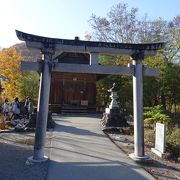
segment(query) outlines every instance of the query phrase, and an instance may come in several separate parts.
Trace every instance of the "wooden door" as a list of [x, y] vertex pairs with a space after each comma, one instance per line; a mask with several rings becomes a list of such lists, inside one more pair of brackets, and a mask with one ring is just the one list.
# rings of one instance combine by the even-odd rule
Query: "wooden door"
[[63, 83], [61, 79], [57, 78], [52, 78], [51, 82], [51, 86], [50, 99], [50, 104], [62, 104], [62, 101], [63, 97], [62, 99], [63, 91]]
[[83, 95], [85, 91], [85, 88], [86, 86], [84, 81], [74, 80], [64, 80], [63, 85], [63, 92], [64, 102], [62, 102], [66, 105], [68, 105], [79, 106], [81, 102], [82, 99], [83, 101]]

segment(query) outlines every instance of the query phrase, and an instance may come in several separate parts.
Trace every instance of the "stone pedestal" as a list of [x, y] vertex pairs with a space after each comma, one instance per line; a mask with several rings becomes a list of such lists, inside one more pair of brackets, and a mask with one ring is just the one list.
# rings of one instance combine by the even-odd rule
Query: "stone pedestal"
[[123, 115], [124, 114], [122, 114], [119, 112], [114, 112], [114, 109], [110, 109], [110, 111], [109, 109], [110, 113], [105, 113], [103, 114], [102, 123], [104, 129], [109, 128], [115, 128], [122, 127], [126, 127], [127, 125], [126, 121]]

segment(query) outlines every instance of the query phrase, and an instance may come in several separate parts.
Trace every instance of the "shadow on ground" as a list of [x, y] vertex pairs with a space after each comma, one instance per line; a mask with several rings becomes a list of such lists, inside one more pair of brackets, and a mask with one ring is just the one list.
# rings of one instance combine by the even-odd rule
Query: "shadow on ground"
[[48, 161], [44, 163], [40, 163], [32, 165], [25, 165], [25, 163], [28, 157], [32, 156], [33, 152], [33, 148], [28, 146], [29, 147], [25, 147], [15, 144], [9, 144], [0, 142], [0, 162], [1, 160], [0, 167], [0, 179], [3, 180], [43, 180], [46, 178], [48, 167]]
[[83, 135], [81, 136], [85, 135], [88, 136], [93, 136], [104, 137], [104, 135], [102, 134], [95, 133], [93, 132], [88, 130], [82, 129], [75, 127], [71, 126], [67, 126], [60, 124], [62, 125], [56, 124], [55, 123], [56, 129], [56, 131], [59, 132], [63, 132], [70, 133], [76, 135]]
[[[145, 177], [139, 175], [139, 173], [134, 170], [139, 167], [134, 166], [132, 170], [132, 166], [127, 165], [129, 164], [116, 161], [108, 162], [62, 162], [50, 161], [51, 166], [54, 167], [52, 172], [50, 173], [54, 174], [53, 179], [54, 180], [61, 180], [59, 179], [66, 180], [120, 180], [120, 179], [124, 180], [128, 180], [133, 178], [133, 180], [138, 180], [141, 176], [141, 180], [145, 180], [147, 178], [143, 178]], [[58, 174], [56, 173], [59, 172]]]

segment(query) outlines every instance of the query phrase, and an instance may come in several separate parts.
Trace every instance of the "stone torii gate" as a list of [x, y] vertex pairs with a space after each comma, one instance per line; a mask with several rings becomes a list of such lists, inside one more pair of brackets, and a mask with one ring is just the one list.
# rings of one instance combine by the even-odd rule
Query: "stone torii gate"
[[[118, 75], [128, 75], [133, 76], [133, 91], [134, 125], [134, 153], [129, 156], [136, 161], [145, 161], [149, 158], [144, 154], [144, 131], [143, 108], [143, 76], [159, 76], [159, 70], [154, 68], [149, 68], [145, 67], [142, 63], [144, 56], [154, 56], [158, 50], [164, 47], [164, 42], [139, 44], [121, 43], [98, 42], [92, 41], [82, 41], [77, 39], [73, 40], [50, 38], [28, 34], [20, 31], [16, 31], [17, 37], [21, 40], [26, 42], [26, 46], [29, 48], [39, 49], [42, 54], [42, 60], [34, 62], [29, 62], [25, 61], [21, 63], [21, 69], [31, 71], [29, 70], [41, 72], [38, 104], [37, 111], [37, 120], [36, 125], [35, 140], [34, 151], [33, 156], [29, 158], [29, 161], [36, 162], [41, 162], [47, 160], [47, 158], [44, 154], [44, 148], [46, 132], [49, 99], [51, 79], [51, 72], [60, 72], [83, 73], [97, 74]], [[70, 64], [53, 62], [53, 54], [58, 51], [89, 53], [90, 55], [90, 64], [87, 65], [83, 64]], [[126, 54], [132, 56], [132, 64], [127, 67], [113, 66], [104, 66], [98, 64], [98, 58], [100, 54]]]

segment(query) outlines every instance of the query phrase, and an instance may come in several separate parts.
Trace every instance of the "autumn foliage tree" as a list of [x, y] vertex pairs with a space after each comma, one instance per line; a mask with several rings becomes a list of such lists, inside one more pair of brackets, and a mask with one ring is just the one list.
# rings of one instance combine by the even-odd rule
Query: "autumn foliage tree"
[[20, 72], [20, 62], [22, 59], [22, 58], [21, 54], [16, 51], [16, 50], [12, 48], [8, 48], [6, 49], [2, 49], [4, 50], [0, 51], [0, 76], [3, 77], [4, 81], [3, 80], [2, 85], [3, 91], [1, 95], [3, 99], [5, 98], [9, 98], [12, 102], [12, 100], [17, 94], [17, 81], [19, 78], [21, 73]]

